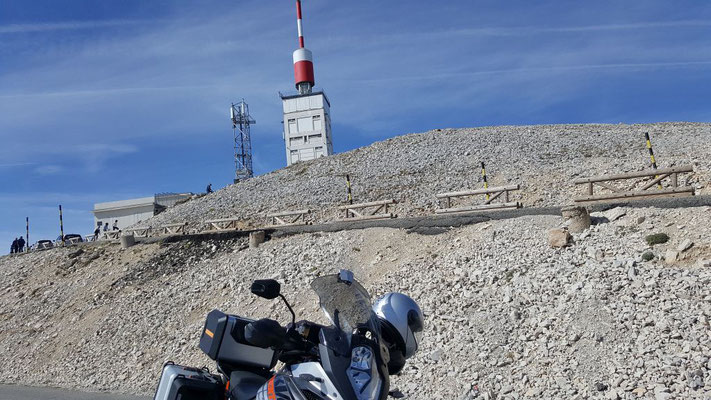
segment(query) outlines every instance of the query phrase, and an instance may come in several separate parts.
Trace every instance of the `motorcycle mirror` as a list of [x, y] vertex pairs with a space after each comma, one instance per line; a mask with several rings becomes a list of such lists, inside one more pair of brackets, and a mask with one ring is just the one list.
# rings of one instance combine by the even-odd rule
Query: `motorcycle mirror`
[[251, 288], [251, 292], [256, 295], [263, 298], [268, 299], [274, 299], [280, 295], [280, 285], [278, 281], [271, 279], [267, 279], [265, 280], [256, 280], [252, 283]]
[[348, 285], [352, 284], [354, 280], [354, 275], [352, 271], [344, 269], [340, 269], [338, 276], [338, 281], [344, 283]]

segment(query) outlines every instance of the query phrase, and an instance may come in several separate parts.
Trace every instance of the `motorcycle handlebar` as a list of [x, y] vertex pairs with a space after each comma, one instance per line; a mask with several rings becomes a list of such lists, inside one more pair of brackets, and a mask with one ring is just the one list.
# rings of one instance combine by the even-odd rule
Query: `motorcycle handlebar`
[[251, 322], [244, 327], [244, 337], [247, 342], [257, 347], [264, 348], [272, 348], [285, 354], [290, 355], [295, 355], [299, 353], [309, 353], [314, 346], [318, 345], [319, 341], [319, 333], [322, 326], [305, 320], [299, 321], [293, 324], [288, 324], [287, 327], [282, 327], [277, 321], [269, 319], [259, 319], [261, 320]]
[[280, 325], [277, 321], [266, 318], [251, 322], [245, 326], [244, 331], [245, 340], [249, 343], [257, 347], [264, 348], [272, 347], [273, 348], [279, 347], [284, 343], [287, 332], [285, 328]]

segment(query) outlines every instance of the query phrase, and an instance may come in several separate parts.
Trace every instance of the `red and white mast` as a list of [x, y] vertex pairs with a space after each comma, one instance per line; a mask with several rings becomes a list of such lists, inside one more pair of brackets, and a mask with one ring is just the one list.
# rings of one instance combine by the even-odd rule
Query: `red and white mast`
[[296, 0], [297, 18], [297, 27], [299, 43], [299, 48], [293, 52], [293, 57], [295, 81], [295, 86], [298, 90], [300, 94], [306, 94], [310, 93], [315, 84], [313, 63], [312, 52], [304, 47], [304, 40], [302, 22], [302, 17], [301, 0]]

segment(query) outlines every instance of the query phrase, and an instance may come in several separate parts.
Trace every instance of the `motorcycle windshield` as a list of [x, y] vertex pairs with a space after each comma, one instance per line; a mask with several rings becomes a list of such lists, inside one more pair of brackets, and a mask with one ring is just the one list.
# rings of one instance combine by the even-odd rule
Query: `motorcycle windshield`
[[372, 310], [369, 293], [350, 275], [351, 279], [341, 280], [341, 274], [318, 277], [310, 285], [319, 297], [320, 306], [335, 328], [335, 336], [322, 331], [321, 344], [331, 350], [326, 354], [322, 353], [322, 362], [325, 356], [331, 358], [327, 363], [337, 386], [343, 388], [346, 384], [352, 388], [353, 395], [346, 394], [350, 391], [340, 391], [343, 399], [369, 400], [383, 398], [382, 393], [386, 393], [389, 385], [386, 375], [382, 373], [384, 365], [381, 354], [379, 325], [375, 314]]
[[334, 327], [342, 331], [349, 340], [355, 331], [360, 328], [365, 328], [376, 333], [377, 326], [374, 313], [372, 311], [369, 294], [357, 281], [345, 282], [339, 279], [339, 275], [329, 275], [313, 279], [311, 287], [319, 297], [320, 306]]

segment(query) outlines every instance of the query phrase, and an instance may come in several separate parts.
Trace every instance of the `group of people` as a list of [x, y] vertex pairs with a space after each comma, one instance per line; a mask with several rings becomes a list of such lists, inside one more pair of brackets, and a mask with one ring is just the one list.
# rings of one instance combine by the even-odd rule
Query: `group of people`
[[16, 253], [20, 253], [24, 251], [25, 241], [24, 239], [21, 235], [19, 238], [15, 238], [11, 246], [11, 254]]
[[[96, 228], [94, 232], [94, 239], [92, 240], [96, 241], [99, 237], [101, 233], [102, 228], [102, 224], [101, 221], [99, 221]], [[120, 230], [118, 226], [118, 220], [115, 220], [113, 224], [112, 229], [114, 231]], [[109, 225], [107, 221], [103, 226], [103, 232], [105, 232], [109, 231]]]

